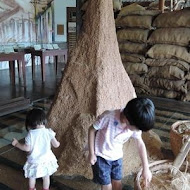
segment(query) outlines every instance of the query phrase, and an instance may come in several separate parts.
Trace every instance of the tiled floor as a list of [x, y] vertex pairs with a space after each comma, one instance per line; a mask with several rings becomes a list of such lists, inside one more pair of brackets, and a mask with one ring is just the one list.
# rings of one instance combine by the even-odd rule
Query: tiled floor
[[[26, 134], [25, 125], [25, 120], [26, 112], [30, 109], [36, 107], [43, 109], [45, 112], [46, 114], [52, 102], [53, 101], [49, 98], [44, 98], [44, 99], [33, 101], [33, 104], [28, 109], [20, 111], [10, 114], [0, 117], [0, 152], [1, 152], [1, 148], [5, 146], [10, 144], [12, 141], [13, 137], [18, 139], [19, 140], [23, 139], [24, 138]], [[1, 154], [3, 153], [0, 153]]]

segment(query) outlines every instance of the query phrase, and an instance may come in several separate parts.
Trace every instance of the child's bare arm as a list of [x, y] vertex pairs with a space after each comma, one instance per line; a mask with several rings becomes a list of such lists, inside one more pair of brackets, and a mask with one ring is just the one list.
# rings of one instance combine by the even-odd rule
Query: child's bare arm
[[95, 143], [95, 134], [96, 130], [92, 127], [94, 126], [91, 126], [88, 131], [88, 139], [89, 153], [89, 162], [93, 165], [95, 164], [97, 159], [95, 153], [94, 149]]
[[138, 148], [139, 155], [141, 159], [143, 170], [142, 177], [143, 175], [145, 186], [149, 186], [148, 185], [150, 182], [152, 178], [152, 174], [150, 170], [149, 169], [147, 154], [146, 148], [144, 143], [142, 139], [136, 139], [137, 148]]
[[17, 139], [13, 138], [12, 144], [13, 146], [18, 148], [19, 149], [23, 151], [29, 152], [30, 150], [30, 146], [25, 144], [20, 143]]
[[55, 137], [51, 140], [51, 143], [54, 148], [58, 148], [60, 146], [60, 142], [58, 141], [57, 140]]

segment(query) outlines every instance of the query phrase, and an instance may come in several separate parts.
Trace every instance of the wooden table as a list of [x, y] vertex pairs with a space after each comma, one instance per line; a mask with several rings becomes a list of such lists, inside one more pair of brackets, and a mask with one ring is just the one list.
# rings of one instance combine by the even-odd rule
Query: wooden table
[[42, 81], [45, 82], [45, 57], [47, 56], [51, 56], [55, 57], [55, 62], [56, 66], [55, 64], [56, 73], [57, 75], [57, 70], [58, 56], [59, 56], [63, 55], [64, 59], [64, 62], [67, 62], [67, 49], [54, 49], [50, 50], [35, 50], [31, 51], [32, 65], [32, 75], [34, 79], [35, 73], [35, 56], [39, 56], [41, 61], [41, 69], [42, 77]]
[[10, 79], [14, 85], [15, 83], [15, 61], [18, 61], [19, 65], [18, 63], [19, 74], [19, 78], [21, 78], [20, 71], [22, 66], [22, 72], [23, 76], [24, 86], [26, 86], [26, 79], [25, 68], [24, 53], [22, 52], [14, 52], [12, 53], [0, 53], [0, 62], [4, 61], [8, 61], [9, 63]]

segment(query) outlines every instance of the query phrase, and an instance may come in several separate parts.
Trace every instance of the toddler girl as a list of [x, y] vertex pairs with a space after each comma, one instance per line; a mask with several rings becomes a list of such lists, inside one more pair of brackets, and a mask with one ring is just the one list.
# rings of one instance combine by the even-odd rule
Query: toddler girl
[[23, 151], [25, 151], [29, 153], [27, 157], [27, 160], [24, 166], [24, 173], [26, 178], [29, 178], [29, 190], [35, 190], [36, 179], [38, 178], [42, 178], [43, 180], [43, 190], [49, 190], [50, 182], [50, 176], [55, 172], [56, 172], [58, 167], [57, 160], [51, 149], [51, 145], [56, 148], [59, 147], [60, 144], [55, 137], [55, 132], [52, 130], [45, 127], [46, 117], [44, 111], [40, 109], [35, 108], [28, 112], [27, 117], [26, 115], [25, 125], [28, 132], [28, 133], [25, 139], [25, 144], [21, 144], [18, 140], [14, 138], [12, 142], [12, 145]]

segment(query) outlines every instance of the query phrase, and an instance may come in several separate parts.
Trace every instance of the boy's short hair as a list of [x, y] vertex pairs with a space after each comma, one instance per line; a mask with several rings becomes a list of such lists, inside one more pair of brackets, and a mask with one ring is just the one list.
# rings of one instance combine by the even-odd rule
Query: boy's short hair
[[36, 108], [35, 108], [31, 110], [27, 113], [25, 122], [26, 130], [28, 131], [30, 129], [34, 129], [38, 126], [36, 125], [45, 125], [46, 123], [46, 117], [45, 113], [42, 109]]
[[130, 125], [132, 125], [136, 126], [139, 130], [146, 131], [147, 131], [153, 128], [154, 127], [155, 115], [155, 107], [153, 103], [150, 99], [141, 97], [137, 98], [135, 98], [129, 101], [123, 111], [124, 114], [128, 121], [129, 121]]

